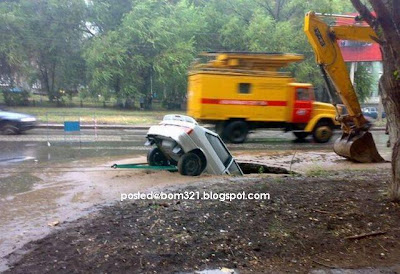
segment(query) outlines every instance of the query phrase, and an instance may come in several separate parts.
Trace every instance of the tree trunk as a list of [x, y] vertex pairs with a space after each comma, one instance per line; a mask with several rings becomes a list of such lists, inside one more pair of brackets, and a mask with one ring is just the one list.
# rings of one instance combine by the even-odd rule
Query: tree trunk
[[[398, 83], [393, 76], [393, 70], [389, 68], [392, 67], [386, 63], [384, 66], [384, 72], [381, 78], [380, 83], [382, 87], [382, 100], [388, 121], [389, 129], [390, 143], [393, 144], [392, 161], [392, 180], [389, 186], [389, 194], [392, 200], [400, 201], [400, 131], [400, 87]], [[392, 71], [389, 75], [388, 71]]]
[[400, 117], [400, 25], [400, 0], [394, 0], [390, 1], [386, 0], [368, 0], [377, 15], [372, 14], [366, 5], [359, 0], [351, 0], [353, 5], [365, 20], [375, 31], [379, 39], [380, 47], [382, 53], [383, 65], [383, 74], [380, 80], [380, 87], [382, 91], [382, 101], [388, 120], [391, 144], [393, 144], [392, 161], [392, 180], [389, 186], [389, 194], [392, 200], [400, 201]]
[[393, 147], [392, 158], [392, 181], [390, 185], [389, 186], [389, 192], [390, 198], [394, 201], [400, 201], [400, 139], [398, 139], [396, 143], [395, 143]]
[[41, 71], [42, 86], [44, 86], [48, 96], [50, 102], [54, 102], [53, 101], [54, 98], [50, 88], [49, 78], [47, 69], [46, 67], [42, 67], [44, 68], [39, 70]]
[[377, 116], [377, 121], [382, 121], [383, 106], [381, 96], [381, 91], [379, 91], [378, 101]]
[[396, 63], [390, 60], [394, 60], [391, 47], [387, 44], [381, 47], [384, 61], [383, 64], [383, 74], [380, 80], [380, 85], [382, 89], [382, 101], [387, 116], [389, 127], [390, 140], [393, 145], [392, 160], [392, 181], [389, 186], [389, 194], [392, 200], [400, 201], [400, 128], [400, 85], [399, 80], [397, 80], [394, 73], [396, 70]]

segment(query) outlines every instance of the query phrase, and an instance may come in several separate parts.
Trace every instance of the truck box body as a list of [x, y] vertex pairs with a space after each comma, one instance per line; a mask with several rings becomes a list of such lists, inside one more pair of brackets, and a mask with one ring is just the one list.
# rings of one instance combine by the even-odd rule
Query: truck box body
[[217, 74], [206, 72], [200, 72], [190, 75], [189, 79], [188, 100], [188, 114], [200, 120], [228, 120], [233, 117], [245, 119], [249, 121], [265, 121], [284, 122], [291, 119], [289, 111], [290, 107], [293, 103], [289, 95], [294, 88], [288, 85], [294, 80], [288, 77], [266, 77], [262, 75], [238, 74], [233, 74], [225, 73]]

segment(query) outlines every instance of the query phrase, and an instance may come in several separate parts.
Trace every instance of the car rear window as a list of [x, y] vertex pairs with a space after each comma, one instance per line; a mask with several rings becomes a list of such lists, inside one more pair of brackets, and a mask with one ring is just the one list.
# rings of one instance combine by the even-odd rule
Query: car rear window
[[229, 163], [230, 163], [232, 157], [219, 137], [217, 137], [208, 133], [206, 133], [206, 137], [217, 154], [220, 159], [226, 168]]

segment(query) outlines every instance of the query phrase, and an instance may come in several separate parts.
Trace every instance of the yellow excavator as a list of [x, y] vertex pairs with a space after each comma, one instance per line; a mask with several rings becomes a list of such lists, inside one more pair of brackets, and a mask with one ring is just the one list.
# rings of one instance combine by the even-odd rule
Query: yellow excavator
[[[337, 41], [338, 40], [352, 40], [371, 43], [376, 41], [377, 37], [373, 29], [363, 24], [355, 22], [353, 25], [341, 25], [330, 26], [323, 20], [325, 15], [312, 12], [308, 12], [305, 17], [305, 23], [304, 30], [316, 56], [316, 61], [320, 67], [330, 93], [336, 92], [339, 96], [347, 109], [348, 114], [340, 114], [337, 111], [337, 120], [341, 123], [342, 135], [334, 144], [334, 149], [335, 153], [353, 161], [365, 163], [372, 162], [384, 162], [377, 149], [371, 133], [368, 131], [371, 125], [362, 114], [361, 108], [358, 100]], [[329, 17], [351, 17], [343, 15], [329, 15]]]

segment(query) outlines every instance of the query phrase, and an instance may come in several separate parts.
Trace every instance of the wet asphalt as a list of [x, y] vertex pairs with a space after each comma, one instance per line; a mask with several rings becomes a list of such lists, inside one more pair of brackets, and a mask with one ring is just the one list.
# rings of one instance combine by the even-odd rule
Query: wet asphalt
[[[20, 135], [8, 136], [0, 135], [0, 169], [17, 166], [25, 162], [34, 162], [46, 163], [50, 165], [56, 163], [66, 163], [88, 158], [103, 158], [128, 155], [131, 157], [138, 155], [145, 155], [148, 148], [144, 144], [146, 140], [145, 137], [147, 130], [143, 129], [104, 129], [95, 131], [91, 129], [85, 129], [78, 133], [66, 133], [61, 129], [35, 129]], [[250, 134], [246, 143], [242, 144], [227, 144], [228, 148], [233, 152], [238, 150], [242, 151], [251, 150], [270, 150], [274, 151], [297, 150], [311, 151], [332, 150], [333, 142], [340, 136], [340, 132], [335, 132], [330, 142], [322, 144], [313, 142], [311, 136], [302, 142], [296, 141], [292, 133], [275, 130], [257, 130]], [[384, 148], [388, 137], [381, 131], [373, 132], [375, 141], [378, 147]]]

